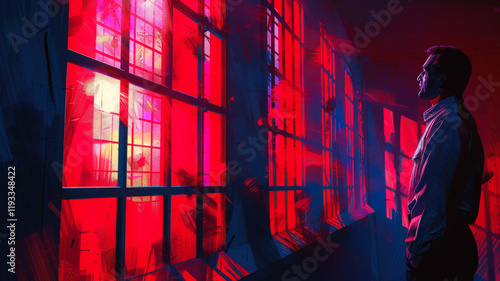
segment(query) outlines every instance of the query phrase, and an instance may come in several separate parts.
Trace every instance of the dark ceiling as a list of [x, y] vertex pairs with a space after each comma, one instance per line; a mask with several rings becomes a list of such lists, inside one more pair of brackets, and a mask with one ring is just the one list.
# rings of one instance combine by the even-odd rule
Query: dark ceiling
[[395, 60], [421, 58], [426, 57], [424, 50], [429, 46], [439, 44], [456, 46], [471, 55], [478, 53], [484, 54], [500, 52], [500, 0], [463, 1], [465, 0], [399, 0], [333, 0], [339, 12], [352, 40], [356, 37], [356, 27], [364, 31], [369, 23], [375, 20], [371, 13], [372, 10], [376, 12], [383, 10], [388, 10], [389, 3], [399, 3], [398, 7], [399, 13], [391, 15], [391, 19], [387, 27], [381, 27], [379, 34], [370, 38], [369, 44], [361, 50], [359, 57], [370, 60]]

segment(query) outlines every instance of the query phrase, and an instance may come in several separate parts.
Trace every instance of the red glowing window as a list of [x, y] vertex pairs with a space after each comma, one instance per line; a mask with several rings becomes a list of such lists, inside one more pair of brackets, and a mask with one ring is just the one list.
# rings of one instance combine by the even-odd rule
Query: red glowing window
[[212, 194], [206, 194], [202, 197], [204, 198], [203, 203], [203, 254], [206, 256], [217, 251], [224, 250], [226, 236], [225, 211], [225, 194], [217, 193]]
[[120, 81], [109, 77], [69, 63], [67, 72], [66, 113], [63, 170], [63, 187], [110, 186], [116, 186], [118, 174], [118, 142], [120, 99]]
[[[269, 132], [268, 145], [269, 150], [268, 177], [270, 186], [284, 187], [303, 186], [305, 181], [304, 172], [304, 145], [303, 141], [304, 133], [304, 99], [302, 89], [303, 70], [302, 65], [302, 53], [300, 24], [294, 24], [294, 14], [299, 18], [302, 11], [298, 8], [293, 10], [300, 5], [295, 2], [274, 1], [274, 10], [280, 15], [284, 15], [285, 19], [275, 16], [268, 8], [267, 13], [267, 44], [269, 71], [267, 80], [268, 84], [268, 124], [276, 128], [273, 132]], [[299, 219], [307, 210], [307, 205], [297, 204], [302, 199], [307, 200], [306, 195], [300, 191], [288, 190], [286, 191], [273, 191], [269, 193], [271, 225], [271, 230], [273, 234], [303, 226], [304, 221]]]
[[226, 168], [225, 164], [225, 133], [223, 129], [222, 122], [225, 122], [225, 118], [218, 114], [211, 112], [204, 112], [204, 118], [203, 161], [203, 184], [206, 186], [225, 186], [225, 172]]
[[401, 123], [400, 128], [402, 128], [400, 132], [400, 140], [401, 152], [405, 155], [412, 158], [416, 149], [418, 140], [417, 131], [417, 125], [416, 121], [411, 120], [401, 115]]
[[69, 2], [68, 50], [69, 49], [95, 59], [116, 67], [120, 67], [121, 48], [122, 4], [122, 0], [77, 0]]
[[[400, 131], [395, 132], [394, 117], [392, 110], [384, 109], [384, 135], [386, 144], [385, 153], [385, 173], [386, 187], [386, 215], [391, 220], [394, 213], [401, 215], [402, 225], [407, 228], [409, 224], [407, 216], [408, 212], [407, 206], [408, 202], [407, 196], [414, 162], [413, 164], [412, 158], [417, 146], [417, 122], [401, 115], [400, 124]], [[399, 150], [396, 146], [399, 137]]]
[[[225, 107], [225, 57], [226, 51], [225, 34], [220, 31], [225, 22], [225, 0], [183, 0], [179, 1], [161, 0], [92, 0], [86, 1], [76, 0], [69, 3], [68, 49], [74, 51], [68, 62], [63, 174], [63, 187], [101, 187], [95, 197], [115, 191], [105, 187], [170, 187], [225, 186], [225, 137], [225, 116], [221, 107]], [[202, 202], [196, 202], [196, 195], [162, 195], [151, 194], [155, 189], [131, 189], [135, 197], [125, 197], [124, 193], [113, 199], [113, 217], [107, 216], [115, 225], [108, 227], [113, 240], [107, 238], [113, 250], [125, 248], [121, 258], [97, 253], [98, 258], [114, 260], [111, 265], [93, 259], [101, 268], [89, 265], [89, 257], [81, 265], [79, 259], [67, 263], [73, 277], [81, 273], [81, 278], [101, 280], [115, 279], [116, 261], [125, 260], [125, 278], [162, 279], [165, 274], [166, 260], [165, 253], [169, 252], [171, 265], [196, 258], [199, 252], [208, 255], [224, 248], [226, 231], [225, 220], [225, 193], [204, 193]], [[200, 106], [192, 97], [206, 99], [211, 105], [202, 113]], [[164, 220], [171, 221], [169, 235], [163, 233]], [[163, 200], [170, 203], [168, 212], [170, 217], [164, 218]], [[79, 205], [79, 216], [84, 216], [85, 208], [94, 208], [94, 203], [87, 206]], [[76, 193], [70, 191], [64, 194], [72, 201]], [[197, 237], [196, 229], [203, 229], [204, 237]], [[203, 251], [198, 251], [196, 245], [203, 241]], [[95, 223], [99, 228], [103, 219], [98, 218]], [[83, 55], [104, 63], [91, 62]], [[205, 25], [201, 25], [199, 16], [204, 16]], [[203, 219], [196, 220], [197, 210]], [[187, 189], [177, 189], [176, 193], [183, 193]], [[67, 212], [68, 207], [63, 204], [63, 212]], [[66, 219], [66, 225], [76, 219]], [[85, 225], [92, 223], [87, 218]], [[164, 237], [170, 237], [169, 241], [164, 241]], [[115, 239], [124, 235], [125, 239]]]
[[172, 108], [172, 177], [171, 181], [173, 186], [198, 186], [198, 169], [197, 165], [198, 161], [198, 115], [199, 109], [191, 105], [176, 101], [173, 101]]
[[345, 143], [343, 167], [345, 170], [345, 184], [347, 188], [348, 202], [348, 209], [349, 213], [353, 214], [356, 208], [356, 192], [360, 187], [356, 186], [357, 183], [355, 182], [357, 169], [357, 164], [355, 160], [355, 153], [354, 155], [355, 148], [354, 131], [355, 133], [354, 120], [355, 115], [354, 112], [354, 97], [353, 84], [351, 74], [346, 68], [344, 74], [344, 85], [345, 89], [344, 100], [344, 117], [345, 121], [344, 134], [344, 143]]
[[[322, 100], [322, 134], [323, 156], [323, 186], [337, 186], [335, 181], [337, 170], [333, 164], [334, 160], [333, 153], [333, 146], [336, 141], [336, 112], [331, 103], [332, 99], [335, 98], [335, 82], [334, 80], [335, 74], [332, 61], [334, 60], [334, 51], [332, 42], [327, 38], [324, 30], [322, 28], [321, 43], [321, 61], [322, 65], [321, 70]], [[324, 208], [330, 208], [329, 206]]]
[[391, 145], [394, 144], [395, 140], [394, 120], [392, 111], [384, 108], [384, 113], [383, 111], [384, 117], [384, 138], [387, 145]]
[[358, 108], [358, 130], [359, 156], [360, 162], [358, 163], [359, 171], [358, 176], [359, 174], [359, 179], [358, 183], [360, 188], [359, 197], [360, 201], [358, 202], [363, 209], [367, 204], [366, 183], [365, 176], [366, 178], [365, 164], [366, 166], [365, 147], [365, 143], [364, 123], [365, 125], [364, 108], [363, 100], [362, 98], [357, 102]]
[[271, 191], [269, 194], [271, 233], [274, 234], [304, 226], [306, 223], [306, 213], [308, 212], [311, 198], [307, 196], [305, 192], [301, 190], [294, 191], [293, 189], [288, 191]]
[[[290, 31], [285, 28], [285, 23], [278, 18], [273, 16], [268, 9], [267, 17], [268, 21], [267, 30], [268, 62], [275, 67], [269, 74], [268, 79], [269, 102], [268, 107], [268, 118], [270, 125], [275, 126], [281, 133], [273, 133], [269, 139], [269, 150], [270, 160], [268, 169], [270, 186], [302, 186], [304, 179], [304, 156], [304, 146], [301, 140], [304, 131], [303, 98], [301, 89], [302, 85], [302, 62], [300, 41], [293, 38], [299, 36], [297, 29]], [[275, 2], [276, 8], [282, 7], [280, 3]], [[295, 137], [285, 137], [282, 133], [290, 135]], [[290, 16], [292, 7], [288, 5], [290, 9]]]
[[199, 69], [199, 53], [201, 53], [201, 45], [200, 26], [194, 21], [176, 9], [174, 9], [173, 44], [173, 89], [198, 98], [200, 82], [198, 77]]
[[224, 106], [225, 89], [223, 76], [225, 70], [223, 66], [225, 63], [224, 53], [225, 55], [225, 46], [222, 40], [209, 32], [205, 32], [204, 39], [204, 86], [203, 97], [207, 99], [211, 103], [220, 106]]
[[274, 7], [276, 11], [279, 15], [283, 15], [282, 11], [283, 5], [283, 1], [285, 0], [274, 0]]
[[215, 26], [220, 29], [222, 28], [222, 24], [224, 21], [225, 14], [225, 10], [222, 5], [223, 1], [219, 0], [204, 0], [204, 5], [205, 17]]
[[396, 175], [395, 158], [392, 147], [395, 143], [395, 133], [393, 113], [391, 110], [384, 108], [384, 136], [386, 144], [385, 155], [384, 157], [385, 161], [385, 174], [386, 194], [386, 218], [392, 219], [393, 211], [397, 213], [396, 204]]
[[171, 239], [170, 243], [171, 253], [171, 264], [179, 263], [196, 257], [196, 195], [172, 195], [171, 214]]
[[340, 215], [339, 202], [340, 204], [338, 190], [332, 189], [323, 189], [323, 200], [325, 221], [329, 224], [333, 226], [338, 229], [343, 228], [344, 224]]
[[199, 11], [199, 0], [179, 0], [193, 11], [196, 13], [200, 12]]
[[130, 73], [132, 73], [160, 84], [165, 84], [165, 69], [167, 54], [167, 46], [165, 38], [167, 33], [170, 29], [168, 26], [169, 20], [167, 0], [131, 0], [130, 25]]
[[[126, 205], [126, 219], [125, 250], [125, 278], [130, 278], [148, 273], [166, 267], [163, 257], [163, 196], [142, 196], [140, 197], [128, 197]], [[157, 274], [153, 273], [147, 277], [152, 278]]]
[[117, 280], [115, 276], [116, 228], [116, 211], [117, 209], [116, 198], [101, 198], [97, 199], [84, 199], [62, 200], [61, 209], [60, 245], [59, 260], [59, 279], [64, 280]]
[[166, 137], [169, 135], [169, 127], [171, 112], [170, 105], [165, 97], [143, 89], [134, 86], [130, 86], [129, 97], [129, 115], [127, 165], [128, 169], [127, 180], [127, 186], [166, 186], [168, 182], [168, 167], [167, 163], [168, 155], [168, 141]]

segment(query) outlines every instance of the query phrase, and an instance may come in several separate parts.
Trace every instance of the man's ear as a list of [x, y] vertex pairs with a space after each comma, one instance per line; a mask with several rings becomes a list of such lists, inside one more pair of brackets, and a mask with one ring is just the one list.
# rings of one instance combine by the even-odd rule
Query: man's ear
[[435, 77], [435, 81], [437, 85], [437, 86], [441, 88], [445, 83], [446, 81], [446, 74], [444, 73], [438, 73], [438, 75], [437, 73]]

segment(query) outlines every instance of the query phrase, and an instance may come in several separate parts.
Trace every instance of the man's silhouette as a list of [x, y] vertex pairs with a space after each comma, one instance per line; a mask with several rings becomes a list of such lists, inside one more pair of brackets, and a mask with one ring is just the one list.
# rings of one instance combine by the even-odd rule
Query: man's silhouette
[[477, 217], [479, 207], [484, 161], [484, 152], [474, 119], [463, 103], [462, 95], [468, 83], [472, 69], [469, 57], [456, 48], [448, 46], [433, 46], [426, 51], [429, 56], [420, 74], [417, 79], [420, 85], [419, 98], [431, 101], [432, 107], [424, 112], [425, 130], [413, 157], [414, 165], [408, 193], [409, 227], [406, 241], [406, 272], [407, 280], [423, 280], [427, 281], [438, 280], [472, 280], [478, 265], [478, 255], [476, 242], [468, 225], [473, 224]]

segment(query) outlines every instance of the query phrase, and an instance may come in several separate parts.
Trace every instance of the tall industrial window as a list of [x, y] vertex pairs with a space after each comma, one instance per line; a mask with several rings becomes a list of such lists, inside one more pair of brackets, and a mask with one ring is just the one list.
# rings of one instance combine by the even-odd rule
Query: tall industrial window
[[325, 221], [336, 228], [340, 229], [343, 225], [340, 215], [339, 206], [339, 163], [338, 154], [333, 152], [337, 149], [338, 137], [337, 118], [338, 110], [335, 109], [337, 102], [335, 72], [335, 61], [334, 44], [328, 37], [323, 28], [321, 28], [321, 69], [322, 103], [322, 129], [323, 183], [323, 208]]
[[225, 181], [225, 111], [226, 39], [223, 30], [225, 19], [225, 0], [170, 1], [166, 0], [71, 0], [69, 4], [65, 129], [64, 145], [59, 276], [61, 280], [125, 280], [139, 277], [143, 280], [164, 280], [167, 265], [180, 263], [219, 251], [224, 248], [226, 231], [225, 222]]
[[267, 79], [268, 89], [268, 124], [271, 129], [269, 133], [269, 156], [268, 169], [269, 185], [274, 191], [269, 192], [271, 226], [271, 230], [273, 234], [300, 227], [306, 217], [307, 208], [299, 203], [304, 201], [306, 194], [298, 188], [304, 186], [304, 102], [302, 93], [303, 85], [303, 59], [302, 55], [303, 33], [303, 11], [302, 4], [297, 0], [269, 0], [266, 5], [268, 73]]
[[[386, 194], [386, 214], [387, 218], [392, 219], [394, 214], [401, 216], [401, 222], [403, 226], [408, 227], [408, 199], [407, 195], [412, 171], [414, 163], [412, 159], [416, 149], [419, 140], [417, 122], [402, 115], [398, 116], [391, 110], [384, 108], [384, 136], [386, 145], [385, 154], [385, 172]], [[425, 128], [422, 126], [419, 134], [422, 135]]]

